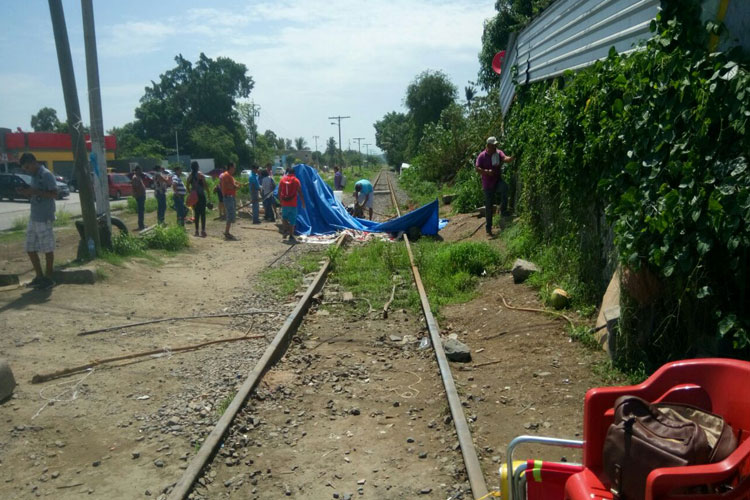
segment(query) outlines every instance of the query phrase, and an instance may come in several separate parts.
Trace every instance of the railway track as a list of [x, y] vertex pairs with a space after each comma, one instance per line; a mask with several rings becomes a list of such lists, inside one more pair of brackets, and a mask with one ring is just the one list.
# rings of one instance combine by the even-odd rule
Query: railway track
[[[423, 319], [415, 318], [405, 310], [395, 311], [386, 319], [370, 313], [355, 313], [343, 290], [325, 282], [331, 264], [327, 259], [263, 355], [169, 494], [169, 499], [202, 498], [352, 498], [356, 495], [383, 498], [483, 498], [488, 492], [452, 375], [441, 343], [439, 326], [433, 317], [408, 238], [404, 236], [415, 286], [419, 293]], [[390, 172], [381, 170], [373, 183], [376, 193], [376, 212], [386, 217], [380, 197], [386, 191], [397, 214], [401, 215]]]

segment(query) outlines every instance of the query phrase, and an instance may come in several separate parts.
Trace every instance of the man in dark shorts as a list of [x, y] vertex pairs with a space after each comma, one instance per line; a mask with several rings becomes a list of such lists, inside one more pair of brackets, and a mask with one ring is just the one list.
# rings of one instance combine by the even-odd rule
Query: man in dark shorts
[[494, 201], [497, 193], [499, 192], [501, 196], [501, 215], [507, 215], [508, 195], [507, 197], [508, 186], [503, 179], [502, 173], [503, 173], [502, 163], [509, 163], [514, 159], [506, 154], [497, 148], [497, 139], [494, 137], [489, 137], [486, 142], [486, 149], [479, 154], [476, 160], [476, 170], [481, 176], [485, 202], [486, 232], [488, 236], [492, 237], [492, 220], [494, 213]]

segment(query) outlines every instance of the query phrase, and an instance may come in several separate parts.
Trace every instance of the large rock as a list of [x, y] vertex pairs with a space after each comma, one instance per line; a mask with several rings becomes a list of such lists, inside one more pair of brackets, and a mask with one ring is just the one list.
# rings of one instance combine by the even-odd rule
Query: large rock
[[533, 273], [539, 271], [539, 268], [534, 264], [528, 261], [521, 259], [516, 259], [513, 265], [511, 272], [515, 283], [521, 283], [525, 281]]
[[455, 339], [449, 338], [443, 341], [443, 346], [446, 356], [449, 361], [460, 362], [467, 362], [471, 361], [471, 352], [468, 346]]
[[15, 379], [7, 361], [3, 359], [0, 359], [0, 402], [3, 402], [11, 396], [16, 385]]

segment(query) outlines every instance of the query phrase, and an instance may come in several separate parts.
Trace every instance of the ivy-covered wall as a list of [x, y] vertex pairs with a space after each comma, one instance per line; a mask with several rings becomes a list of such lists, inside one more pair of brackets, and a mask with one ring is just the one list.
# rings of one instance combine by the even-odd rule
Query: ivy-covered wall
[[[547, 82], [518, 88], [518, 97], [505, 120], [505, 145], [517, 160], [512, 168], [521, 182], [517, 208], [539, 239], [547, 244], [574, 242], [581, 257], [580, 278], [599, 291], [605, 286], [607, 262], [619, 261], [624, 270], [625, 309], [617, 355], [621, 364], [654, 367], [667, 360], [706, 354], [750, 356], [750, 297], [747, 290], [750, 240], [750, 129], [750, 67], [743, 53], [707, 53], [708, 32], [722, 27], [700, 24], [700, 2], [690, 0], [681, 2], [668, 1], [652, 28], [657, 34], [640, 50], [626, 56], [614, 53], [588, 69]], [[608, 232], [614, 233], [614, 248], [607, 248]]]

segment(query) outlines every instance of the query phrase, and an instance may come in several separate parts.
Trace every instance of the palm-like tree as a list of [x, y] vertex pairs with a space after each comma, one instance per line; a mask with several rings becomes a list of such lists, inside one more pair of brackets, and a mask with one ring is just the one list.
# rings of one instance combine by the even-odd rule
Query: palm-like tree
[[306, 141], [304, 137], [296, 137], [294, 141], [296, 150], [301, 151], [307, 149], [307, 145]]
[[465, 90], [465, 96], [467, 104], [467, 105], [471, 105], [471, 101], [476, 97], [476, 89], [472, 86], [466, 86], [464, 90]]

